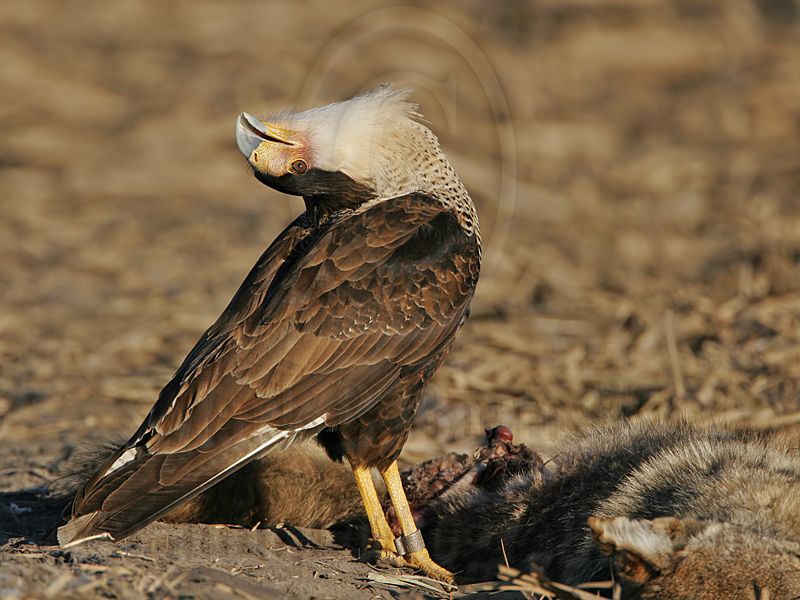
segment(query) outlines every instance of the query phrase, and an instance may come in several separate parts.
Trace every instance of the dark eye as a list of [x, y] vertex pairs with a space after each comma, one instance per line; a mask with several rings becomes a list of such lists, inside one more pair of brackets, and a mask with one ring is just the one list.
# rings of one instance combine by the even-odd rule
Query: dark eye
[[307, 163], [302, 159], [295, 159], [291, 164], [291, 169], [294, 173], [299, 174], [304, 174], [308, 170]]

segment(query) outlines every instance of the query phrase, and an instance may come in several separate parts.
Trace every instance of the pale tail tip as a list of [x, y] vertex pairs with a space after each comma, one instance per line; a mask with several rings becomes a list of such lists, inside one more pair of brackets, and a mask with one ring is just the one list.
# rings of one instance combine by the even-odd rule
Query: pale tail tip
[[107, 539], [113, 541], [113, 537], [108, 532], [104, 532], [81, 537], [84, 528], [96, 513], [92, 513], [74, 518], [69, 522], [58, 529], [57, 533], [57, 537], [60, 547], [67, 548], [95, 539]]

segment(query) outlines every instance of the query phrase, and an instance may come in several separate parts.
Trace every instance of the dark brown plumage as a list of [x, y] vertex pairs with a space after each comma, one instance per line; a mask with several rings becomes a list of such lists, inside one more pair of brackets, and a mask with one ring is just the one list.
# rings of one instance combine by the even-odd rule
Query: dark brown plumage
[[[346, 457], [354, 469], [376, 467], [384, 473], [395, 460], [405, 441], [424, 386], [442, 362], [459, 327], [464, 323], [479, 271], [480, 245], [472, 204], [429, 131], [409, 117], [403, 94], [384, 90], [354, 99], [346, 110], [376, 110], [377, 134], [396, 137], [396, 142], [381, 140], [366, 155], [373, 167], [357, 174], [351, 150], [337, 172], [326, 171], [339, 148], [322, 150], [314, 145], [314, 128], [327, 126], [325, 121], [279, 129], [281, 136], [300, 131], [305, 142], [279, 141], [240, 120], [240, 143], [260, 181], [305, 197], [308, 210], [284, 230], [261, 257], [219, 319], [202, 335], [133, 437], [103, 465], [76, 495], [71, 521], [58, 532], [62, 545], [101, 535], [119, 540], [265, 453], [315, 435], [333, 458]], [[274, 167], [286, 160], [296, 172], [299, 155], [306, 166], [293, 174]], [[340, 135], [347, 137], [347, 111], [339, 119]], [[381, 150], [394, 154], [375, 164]], [[410, 147], [418, 156], [403, 156]], [[409, 166], [393, 164], [404, 159]]]

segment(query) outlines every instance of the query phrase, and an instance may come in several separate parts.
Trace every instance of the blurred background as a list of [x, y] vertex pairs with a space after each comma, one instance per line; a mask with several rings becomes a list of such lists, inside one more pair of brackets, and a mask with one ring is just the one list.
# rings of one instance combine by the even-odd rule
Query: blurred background
[[471, 318], [426, 397], [405, 457], [414, 459], [473, 446], [485, 427], [507, 423], [521, 440], [540, 446], [565, 431], [590, 421], [647, 415], [713, 417], [789, 426], [800, 421], [800, 266], [800, 4], [795, 0], [545, 0], [382, 5], [377, 2], [63, 2], [43, 0], [0, 4], [0, 458], [5, 489], [41, 482], [87, 435], [129, 436], [201, 332], [216, 318], [261, 252], [303, 205], [255, 182], [233, 143], [236, 114], [308, 107], [349, 97], [384, 81], [409, 87], [478, 205], [486, 248], [485, 265]]

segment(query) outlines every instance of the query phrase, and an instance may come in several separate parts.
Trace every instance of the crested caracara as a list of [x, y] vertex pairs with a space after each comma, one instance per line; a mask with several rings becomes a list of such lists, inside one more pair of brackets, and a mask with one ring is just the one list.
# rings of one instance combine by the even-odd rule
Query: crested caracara
[[[218, 320], [204, 333], [178, 369], [135, 434], [105, 462], [75, 495], [70, 521], [58, 530], [59, 543], [66, 546], [97, 537], [120, 540], [259, 457], [302, 439], [315, 437], [332, 458], [348, 460], [381, 553], [446, 581], [451, 574], [431, 561], [409, 510], [395, 461], [406, 439], [424, 387], [444, 359], [467, 315], [479, 273], [481, 250], [478, 223], [472, 200], [439, 146], [436, 136], [419, 121], [414, 105], [407, 101], [408, 92], [382, 87], [346, 101], [298, 113], [282, 112], [263, 120], [242, 112], [236, 124], [236, 142], [259, 182], [283, 192], [304, 197], [306, 209], [264, 252]], [[404, 534], [395, 538], [386, 522], [370, 472], [374, 467], [383, 477]]]

